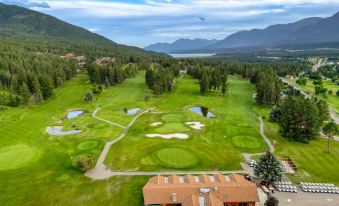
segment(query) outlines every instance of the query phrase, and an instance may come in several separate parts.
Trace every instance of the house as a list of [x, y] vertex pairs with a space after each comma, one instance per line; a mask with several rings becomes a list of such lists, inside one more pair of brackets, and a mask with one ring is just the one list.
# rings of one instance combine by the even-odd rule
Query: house
[[235, 174], [225, 175], [220, 174], [212, 175], [205, 175], [193, 176], [194, 175], [179, 176], [173, 175], [168, 177], [160, 176], [151, 177], [143, 189], [144, 202], [145, 206], [255, 206], [256, 202], [260, 202], [256, 185], [250, 182], [240, 175]]
[[117, 61], [116, 60], [116, 58], [110, 57], [102, 57], [98, 59], [97, 58], [96, 63], [99, 65], [104, 65], [109, 63]]

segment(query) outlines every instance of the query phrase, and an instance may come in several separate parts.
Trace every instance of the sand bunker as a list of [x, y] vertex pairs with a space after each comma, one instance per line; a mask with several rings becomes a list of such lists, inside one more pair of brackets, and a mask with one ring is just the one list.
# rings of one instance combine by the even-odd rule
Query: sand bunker
[[199, 122], [186, 122], [186, 125], [190, 125], [191, 128], [201, 130], [199, 129], [203, 129], [201, 128], [205, 126], [205, 125]]
[[66, 131], [62, 131], [63, 126], [49, 126], [51, 127], [47, 127], [46, 130], [47, 133], [54, 136], [60, 136], [69, 135], [76, 134], [81, 132], [81, 130], [74, 130]]
[[149, 125], [155, 127], [161, 125], [163, 123], [161, 122], [155, 122]]
[[174, 138], [183, 139], [188, 139], [188, 135], [186, 134], [179, 133], [176, 133], [172, 134], [165, 134], [167, 135], [161, 134], [148, 134], [145, 136], [153, 138], [154, 137], [159, 137], [165, 139], [170, 139]]

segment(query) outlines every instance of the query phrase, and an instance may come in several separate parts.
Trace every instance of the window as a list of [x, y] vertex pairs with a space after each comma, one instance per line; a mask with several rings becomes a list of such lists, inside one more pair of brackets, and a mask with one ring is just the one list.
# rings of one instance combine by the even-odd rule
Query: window
[[213, 182], [215, 182], [215, 177], [213, 176], [208, 176], [210, 177], [210, 181]]
[[179, 182], [182, 183], [184, 183], [184, 177], [180, 176], [179, 178]]
[[168, 177], [164, 177], [164, 182], [167, 183], [168, 183]]
[[199, 176], [195, 176], [194, 179], [195, 177], [195, 182], [197, 182], [197, 184], [200, 180], [199, 181]]
[[225, 180], [228, 182], [230, 182], [230, 180], [229, 176], [225, 176]]

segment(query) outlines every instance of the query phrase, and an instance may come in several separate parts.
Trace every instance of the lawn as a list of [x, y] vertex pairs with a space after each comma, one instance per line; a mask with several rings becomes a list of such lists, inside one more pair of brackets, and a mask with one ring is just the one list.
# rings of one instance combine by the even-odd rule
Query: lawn
[[[85, 92], [91, 88], [84, 73], [69, 81], [62, 88], [55, 90], [55, 97], [39, 105], [16, 108], [7, 108], [0, 111], [0, 197], [1, 205], [91, 205], [142, 205], [142, 187], [149, 177], [114, 177], [104, 181], [92, 181], [72, 167], [72, 158], [83, 153], [91, 153], [96, 159], [101, 152], [106, 142], [115, 139], [122, 133], [123, 129], [92, 118], [91, 113], [99, 106], [98, 116], [126, 126], [135, 115], [130, 116], [122, 112], [124, 108], [139, 108], [143, 110], [156, 106], [155, 113], [146, 113], [136, 121], [125, 138], [112, 146], [105, 161], [112, 170], [135, 171], [188, 170], [217, 170], [240, 169], [241, 153], [254, 153], [266, 151], [267, 146], [260, 136], [258, 128], [259, 124], [258, 119], [259, 112], [267, 115], [267, 110], [258, 107], [252, 97], [256, 89], [248, 81], [234, 76], [229, 77], [228, 92], [226, 96], [212, 93], [206, 96], [200, 96], [198, 82], [187, 75], [177, 81], [172, 93], [157, 97], [153, 97], [148, 101], [143, 100], [147, 92], [144, 82], [144, 73], [142, 72], [134, 78], [128, 79], [123, 83], [106, 90], [91, 103], [86, 103], [83, 99]], [[269, 137], [278, 141], [277, 154], [291, 156], [308, 176], [306, 177], [337, 183], [334, 173], [338, 170], [338, 143], [333, 143], [333, 154], [326, 154], [326, 140], [317, 140], [308, 145], [289, 142], [279, 136], [276, 125], [267, 123], [267, 133]], [[52, 137], [45, 133], [46, 126], [63, 126], [65, 130], [80, 129], [81, 133], [73, 135]], [[175, 139], [147, 138], [146, 134], [156, 134], [184, 133], [190, 137], [186, 140]], [[216, 114], [216, 118], [206, 118], [190, 111], [190, 106], [202, 106], [209, 107], [209, 111]], [[64, 119], [68, 112], [79, 109], [88, 111], [75, 119]], [[206, 126], [200, 130], [191, 128], [186, 122], [200, 122]], [[151, 126], [153, 122], [162, 122], [161, 126]]]
[[[137, 98], [129, 107], [141, 107], [145, 108], [156, 107], [159, 114], [145, 114], [138, 119], [125, 138], [111, 147], [105, 162], [112, 170], [145, 171], [156, 171], [180, 169], [181, 170], [235, 170], [241, 168], [239, 163], [243, 160], [241, 153], [262, 152], [267, 148], [258, 131], [258, 116], [255, 111], [257, 107], [255, 102], [252, 97], [255, 88], [247, 81], [236, 77], [229, 77], [229, 88], [228, 95], [224, 96], [214, 93], [204, 96], [199, 95], [199, 86], [197, 81], [186, 75], [184, 78], [178, 81], [173, 92], [162, 96], [153, 98], [143, 105], [139, 103]], [[187, 164], [179, 163], [183, 166], [178, 166], [169, 161], [172, 157], [168, 157], [167, 161], [160, 161], [157, 154], [165, 148], [169, 148], [180, 151], [186, 151], [198, 161], [193, 165], [189, 160]], [[188, 140], [175, 139], [147, 138], [146, 134], [170, 134], [172, 133], [183, 133], [189, 136]], [[206, 118], [190, 111], [190, 106], [202, 106], [209, 107], [209, 111], [217, 115], [217, 118]], [[187, 122], [200, 122], [206, 126], [200, 130], [196, 130], [185, 124]], [[140, 76], [130, 81], [130, 87], [142, 88], [143, 81], [139, 81]], [[150, 126], [155, 122], [163, 122], [158, 127]], [[115, 98], [121, 98], [116, 95]]]
[[[77, 109], [83, 109], [89, 111], [93, 111], [96, 105], [108, 99], [115, 89], [108, 90], [99, 98], [89, 104], [83, 101], [83, 97], [86, 91], [90, 89], [90, 85], [86, 83], [87, 75], [83, 74], [68, 82], [61, 88], [56, 90], [55, 97], [39, 105], [17, 108], [7, 108], [0, 111], [0, 197], [1, 205], [92, 205], [115, 205], [119, 203], [127, 205], [130, 203], [136, 205], [141, 204], [141, 198], [140, 187], [147, 181], [147, 177], [128, 177], [112, 178], [108, 181], [94, 182], [73, 168], [71, 162], [71, 158], [82, 153], [90, 153], [97, 157], [101, 152], [106, 141], [116, 138], [123, 130], [94, 119], [87, 113], [77, 118], [68, 120], [64, 118], [68, 112]], [[52, 125], [64, 125], [64, 130], [79, 129], [84, 130], [76, 135], [53, 137], [46, 134], [45, 128]]]
[[[292, 180], [296, 182], [304, 182], [308, 181], [315, 182], [332, 183], [339, 184], [339, 179], [337, 174], [339, 170], [339, 142], [331, 141], [331, 153], [327, 153], [327, 139], [318, 139], [314, 140], [307, 144], [296, 142], [289, 141], [287, 138], [283, 138], [279, 133], [279, 125], [270, 122], [265, 119], [265, 132], [268, 137], [273, 141], [273, 140], [277, 142], [277, 147], [275, 153], [277, 155], [280, 157], [291, 157], [295, 162], [298, 168], [298, 173], [295, 175], [288, 175]], [[261, 111], [264, 115], [268, 117], [269, 111], [268, 109], [262, 109]]]

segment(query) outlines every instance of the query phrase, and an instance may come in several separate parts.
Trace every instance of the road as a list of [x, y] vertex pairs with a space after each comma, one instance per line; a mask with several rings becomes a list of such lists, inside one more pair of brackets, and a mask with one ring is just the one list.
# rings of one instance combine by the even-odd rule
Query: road
[[[305, 95], [306, 98], [311, 98], [314, 96], [297, 85], [288, 81], [288, 80], [281, 78], [281, 80], [285, 83], [286, 83], [291, 86], [297, 90], [298, 90], [304, 95]], [[339, 124], [339, 120], [338, 111], [335, 111], [337, 110], [329, 106], [330, 116], [336, 124]]]

